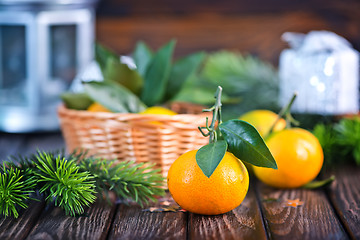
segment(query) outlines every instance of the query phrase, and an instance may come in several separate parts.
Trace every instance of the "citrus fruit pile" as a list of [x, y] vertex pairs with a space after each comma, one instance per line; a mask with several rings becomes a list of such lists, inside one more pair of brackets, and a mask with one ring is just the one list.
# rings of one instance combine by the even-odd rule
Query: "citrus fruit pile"
[[[209, 132], [205, 134], [200, 130], [204, 136], [215, 137], [215, 141], [197, 150], [193, 150], [183, 154], [173, 163], [168, 173], [167, 182], [170, 193], [176, 202], [183, 208], [193, 213], [209, 215], [223, 214], [239, 206], [245, 197], [249, 186], [249, 176], [246, 168], [250, 162], [257, 178], [270, 186], [281, 188], [294, 188], [303, 186], [317, 177], [323, 165], [323, 151], [319, 142], [313, 134], [303, 128], [289, 128], [291, 119], [290, 108], [295, 96], [280, 115], [267, 110], [254, 110], [243, 115], [237, 120], [231, 120], [223, 123], [219, 121], [219, 131], [213, 130], [214, 124], [206, 127]], [[211, 109], [213, 113], [213, 118], [219, 117], [216, 112], [219, 105], [215, 104]], [[263, 158], [255, 153], [260, 151], [270, 157]], [[216, 140], [216, 134], [221, 134], [224, 140]], [[247, 161], [246, 166], [241, 160]], [[281, 117], [286, 114], [286, 120]]]
[[[207, 127], [199, 127], [200, 132], [205, 136], [209, 136], [209, 144], [197, 149], [187, 152], [182, 155], [172, 164], [168, 173], [167, 180], [168, 188], [174, 200], [183, 208], [194, 213], [208, 215], [213, 215], [222, 214], [230, 211], [239, 206], [246, 196], [249, 186], [249, 174], [242, 160], [260, 166], [268, 168], [277, 168], [276, 163], [266, 145], [257, 130], [247, 122], [238, 119], [221, 122], [221, 104], [220, 100], [222, 87], [219, 87], [215, 97], [215, 104], [212, 108], [203, 110], [213, 113], [211, 124], [207, 123]], [[221, 138], [217, 139], [220, 134]]]
[[[275, 159], [279, 168], [275, 170], [267, 168], [258, 167], [254, 166], [252, 169], [257, 178], [263, 182], [271, 186], [281, 188], [294, 188], [303, 186], [316, 178], [322, 168], [324, 156], [323, 155], [323, 151], [318, 140], [313, 134], [306, 130], [301, 128], [291, 128], [285, 129], [286, 122], [283, 118], [276, 122], [277, 118], [277, 114], [267, 110], [254, 110], [241, 116], [240, 119], [247, 121], [254, 126], [265, 139], [266, 143]], [[269, 134], [271, 126], [274, 125], [272, 132]]]

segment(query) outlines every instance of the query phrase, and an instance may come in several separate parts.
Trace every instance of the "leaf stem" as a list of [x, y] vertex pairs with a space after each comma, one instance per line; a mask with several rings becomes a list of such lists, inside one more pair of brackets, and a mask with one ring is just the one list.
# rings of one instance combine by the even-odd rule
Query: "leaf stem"
[[278, 112], [277, 118], [271, 127], [269, 132], [265, 137], [265, 139], [273, 132], [276, 125], [285, 115], [286, 117], [286, 128], [290, 128], [292, 122], [294, 125], [298, 125], [298, 123], [291, 115], [290, 110], [297, 96], [297, 92], [294, 92], [294, 93], [288, 104], [283, 107], [279, 113]]
[[[222, 104], [221, 101], [222, 88], [223, 87], [219, 86], [218, 87], [215, 94], [215, 105], [208, 109], [203, 109], [203, 112], [212, 112], [212, 120], [209, 127], [208, 122], [208, 117], [206, 120], [206, 127], [198, 127], [203, 136], [210, 136], [209, 139], [209, 143], [212, 143], [217, 141], [217, 135], [215, 127], [216, 122], [218, 122], [218, 124], [222, 124], [221, 109]], [[205, 134], [202, 130], [203, 129], [207, 129], [208, 133]]]

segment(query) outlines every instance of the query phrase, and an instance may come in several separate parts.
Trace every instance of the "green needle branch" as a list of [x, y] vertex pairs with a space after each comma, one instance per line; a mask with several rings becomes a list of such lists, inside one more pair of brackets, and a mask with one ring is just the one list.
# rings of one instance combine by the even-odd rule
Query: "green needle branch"
[[18, 217], [20, 208], [24, 209], [28, 207], [28, 200], [33, 199], [29, 196], [37, 192], [44, 195], [47, 201], [63, 209], [66, 215], [75, 216], [84, 213], [85, 207], [89, 207], [96, 199], [98, 195], [103, 196], [108, 196], [108, 191], [112, 191], [122, 200], [132, 200], [138, 203], [142, 206], [150, 201], [156, 201], [156, 196], [163, 196], [165, 192], [163, 188], [164, 180], [159, 169], [152, 169], [153, 165], [147, 164], [140, 164], [129, 161], [117, 162], [104, 159], [89, 157], [83, 152], [77, 154], [73, 153], [66, 158], [62, 152], [51, 153], [38, 151], [37, 155], [32, 155], [28, 157], [19, 156], [10, 158], [11, 161], [4, 162], [0, 169], [0, 214], [6, 217], [11, 216]]
[[30, 175], [29, 171], [25, 171], [15, 168], [12, 166], [7, 166], [5, 162], [0, 168], [0, 214], [6, 217], [13, 215], [16, 219], [19, 215], [18, 212], [19, 208], [25, 208], [29, 207], [25, 201], [31, 199], [30, 195], [35, 192], [33, 188], [36, 184], [35, 178], [28, 175]]

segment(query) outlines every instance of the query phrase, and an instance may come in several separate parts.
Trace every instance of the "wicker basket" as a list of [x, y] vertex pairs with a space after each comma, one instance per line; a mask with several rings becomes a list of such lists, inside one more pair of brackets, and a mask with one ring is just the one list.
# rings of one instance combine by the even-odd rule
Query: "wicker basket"
[[196, 149], [202, 146], [208, 142], [207, 138], [203, 137], [197, 128], [199, 126], [205, 126], [206, 116], [211, 118], [209, 113], [202, 113], [202, 106], [180, 103], [171, 105], [171, 109], [182, 114], [172, 116], [156, 115], [149, 115], [114, 113], [81, 111], [68, 109], [63, 105], [59, 107], [58, 114], [62, 131], [68, 152], [81, 149], [87, 150], [92, 154], [109, 159], [126, 160], [133, 160], [137, 162], [150, 162], [154, 163], [161, 168], [162, 174], [166, 176], [170, 166], [177, 157], [189, 150]]

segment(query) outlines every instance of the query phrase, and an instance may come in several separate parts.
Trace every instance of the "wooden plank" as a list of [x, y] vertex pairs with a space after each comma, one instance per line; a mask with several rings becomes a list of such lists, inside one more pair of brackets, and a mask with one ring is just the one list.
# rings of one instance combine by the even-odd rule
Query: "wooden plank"
[[[313, 240], [318, 239], [348, 239], [348, 237], [328, 200], [324, 191], [320, 190], [290, 189], [277, 189], [269, 187], [262, 183], [258, 182], [257, 185], [257, 190], [261, 203], [264, 220], [270, 239], [309, 239]], [[296, 207], [286, 205], [287, 200], [294, 200], [298, 199], [304, 204]]]
[[179, 212], [153, 212], [145, 211], [140, 206], [134, 205], [120, 205], [115, 216], [108, 240], [117, 239], [181, 239], [186, 239], [186, 229], [187, 213]]
[[158, 0], [156, 5], [150, 3], [152, 1], [142, 0], [137, 0], [136, 2], [129, 0], [124, 0], [120, 1], [114, 0], [109, 0], [100, 2], [97, 10], [98, 16], [110, 15], [114, 16], [149, 15], [154, 15], [167, 14], [175, 16], [189, 15], [196, 13], [215, 13], [223, 15], [228, 14], [234, 15], [251, 14], [278, 13], [292, 11], [300, 11], [304, 12], [315, 11], [322, 13], [331, 13], [333, 18], [335, 18], [349, 11], [355, 14], [356, 9], [360, 9], [359, 1], [355, 0], [340, 1], [334, 0], [328, 0], [325, 5], [320, 1], [307, 0], [295, 1], [279, 0], [275, 2], [271, 2], [264, 0], [251, 0], [253, 1], [239, 0], [235, 1], [231, 0], [214, 1], [200, 0], [196, 1], [186, 0], [180, 2], [178, 1], [171, 1], [171, 5], [168, 0]]
[[214, 216], [207, 216], [195, 214], [190, 214], [188, 226], [189, 236], [190, 239], [252, 239], [256, 240], [259, 239], [266, 239], [266, 233], [262, 221], [260, 211], [253, 188], [252, 186], [251, 186], [244, 200], [239, 207], [225, 214]]
[[85, 211], [83, 216], [72, 217], [66, 216], [63, 210], [57, 207], [49, 206], [46, 209], [42, 214], [27, 239], [78, 239], [90, 240], [106, 239], [115, 210], [115, 204], [110, 205], [106, 202], [97, 202]]
[[16, 155], [24, 142], [25, 136], [24, 134], [14, 134], [4, 133], [0, 133], [0, 164], [3, 160], [7, 160], [7, 158], [11, 155]]
[[341, 167], [328, 173], [330, 174], [335, 174], [336, 180], [332, 184], [328, 192], [331, 200], [337, 212], [345, 227], [352, 239], [360, 239], [360, 177], [360, 167]]
[[60, 150], [66, 147], [65, 146], [64, 140], [60, 132], [51, 132], [53, 133], [48, 133], [28, 134], [27, 136], [24, 148], [22, 154], [27, 155], [36, 153], [37, 150], [49, 151]]
[[[179, 15], [169, 14], [156, 15], [156, 19], [151, 15], [130, 15], [126, 17], [114, 17], [100, 16], [96, 22], [96, 37], [98, 41], [120, 54], [129, 54], [134, 48], [136, 41], [141, 40], [145, 41], [151, 48], [156, 49], [171, 39], [176, 37], [177, 41], [175, 52], [175, 57], [181, 56], [201, 50], [210, 52], [225, 49], [238, 51], [245, 54], [249, 53], [257, 56], [261, 59], [270, 61], [274, 66], [278, 64], [280, 52], [289, 46], [281, 39], [281, 35], [285, 32], [289, 31], [306, 33], [315, 29], [330, 29], [349, 40], [354, 46], [359, 48], [360, 30], [356, 27], [360, 18], [344, 9], [344, 14], [347, 18], [340, 17], [333, 14], [327, 15], [321, 15], [312, 11], [295, 11], [271, 12], [264, 14], [219, 14], [215, 12], [204, 14], [199, 13]], [[349, 9], [355, 9], [352, 5]]]
[[32, 228], [35, 224], [45, 205], [43, 201], [40, 202], [32, 201], [27, 209], [19, 211], [19, 217], [16, 219], [12, 217], [5, 218], [3, 217], [0, 218], [0, 239], [13, 239], [20, 240], [25, 238], [29, 233]]
[[[97, 19], [96, 26], [97, 32], [96, 36], [99, 42], [112, 49], [120, 54], [127, 54], [133, 50], [136, 41], [141, 40], [145, 41], [151, 48], [156, 49], [171, 39], [176, 38], [177, 42], [175, 53], [175, 57], [178, 57], [201, 50], [210, 52], [225, 49], [254, 54], [258, 56], [262, 59], [277, 64], [280, 52], [287, 46], [281, 39], [281, 35], [288, 30], [306, 32], [315, 28], [320, 29], [327, 28], [328, 24], [321, 19], [318, 15], [309, 13], [297, 13], [288, 14], [246, 15], [245, 16], [212, 14], [206, 15], [197, 14], [181, 16], [168, 15], [155, 17], [151, 16], [132, 16], [125, 18], [116, 18], [102, 17]], [[241, 34], [233, 34], [239, 30], [241, 28]], [[128, 37], [123, 38], [124, 34]]]

